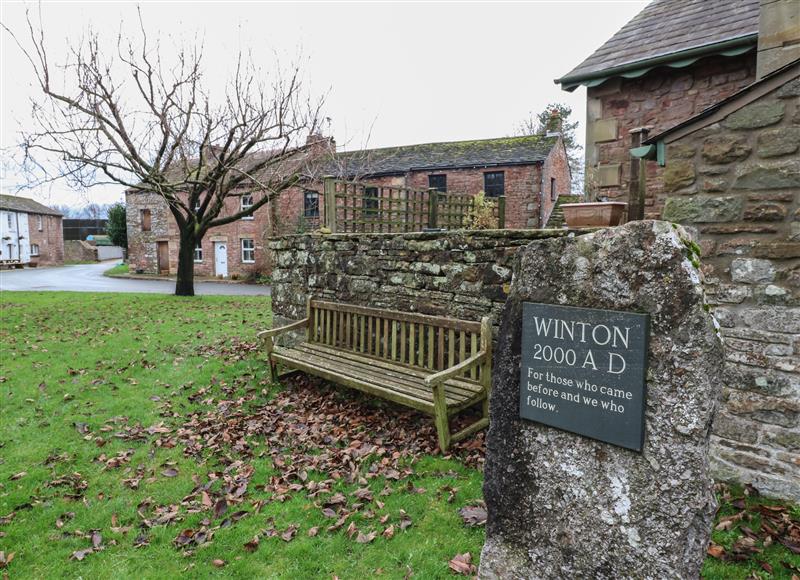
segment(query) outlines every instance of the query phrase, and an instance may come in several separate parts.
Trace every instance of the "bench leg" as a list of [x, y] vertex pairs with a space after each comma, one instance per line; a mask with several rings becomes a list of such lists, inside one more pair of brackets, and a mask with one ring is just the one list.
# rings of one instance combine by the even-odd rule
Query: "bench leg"
[[440, 450], [444, 454], [449, 448], [451, 437], [449, 425], [449, 421], [446, 404], [444, 388], [444, 384], [439, 384], [434, 387], [434, 400], [435, 422]]
[[264, 346], [267, 357], [268, 373], [270, 384], [276, 381], [278, 377], [277, 372], [277, 366], [274, 362], [272, 358], [272, 353], [274, 346], [274, 342], [272, 337], [268, 337], [264, 339]]

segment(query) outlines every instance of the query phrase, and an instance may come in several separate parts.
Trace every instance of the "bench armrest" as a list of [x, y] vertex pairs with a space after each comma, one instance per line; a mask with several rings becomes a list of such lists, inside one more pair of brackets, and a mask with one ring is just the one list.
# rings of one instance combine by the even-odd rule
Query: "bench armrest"
[[284, 333], [298, 328], [305, 327], [308, 323], [310, 319], [306, 318], [301, 320], [282, 327], [266, 330], [257, 333], [257, 338], [261, 339], [270, 338]]
[[487, 357], [487, 350], [481, 350], [478, 353], [454, 366], [429, 376], [424, 379], [427, 386], [435, 386], [442, 383], [448, 379], [458, 375], [473, 367], [483, 363]]

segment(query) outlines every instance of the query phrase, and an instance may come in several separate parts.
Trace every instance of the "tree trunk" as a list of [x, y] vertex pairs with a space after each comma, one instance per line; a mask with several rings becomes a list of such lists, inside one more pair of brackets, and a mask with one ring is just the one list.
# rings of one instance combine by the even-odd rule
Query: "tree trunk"
[[182, 233], [180, 237], [179, 255], [175, 295], [180, 296], [194, 296], [194, 252], [196, 244], [196, 237]]

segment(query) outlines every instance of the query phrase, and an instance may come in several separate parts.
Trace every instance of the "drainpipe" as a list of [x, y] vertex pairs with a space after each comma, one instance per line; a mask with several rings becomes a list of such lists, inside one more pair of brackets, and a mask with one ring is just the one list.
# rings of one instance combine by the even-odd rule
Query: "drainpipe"
[[541, 166], [540, 189], [538, 203], [539, 203], [538, 220], [539, 227], [540, 229], [544, 227], [544, 216], [543, 214], [544, 206], [545, 184], [544, 186], [545, 174], [545, 162], [543, 162]]
[[21, 261], [21, 252], [20, 237], [19, 216], [19, 212], [14, 212], [16, 224], [16, 237], [17, 259]]
[[[643, 220], [646, 194], [646, 163], [645, 159], [636, 157], [632, 155], [631, 160], [629, 185], [628, 208], [628, 212], [627, 221]], [[647, 140], [648, 128], [640, 127], [630, 131], [631, 143], [631, 150], [641, 147], [643, 141]]]

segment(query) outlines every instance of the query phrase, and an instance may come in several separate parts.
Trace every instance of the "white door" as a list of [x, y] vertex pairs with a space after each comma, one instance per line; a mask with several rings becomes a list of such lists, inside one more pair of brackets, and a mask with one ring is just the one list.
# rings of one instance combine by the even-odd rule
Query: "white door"
[[215, 275], [224, 277], [228, 277], [227, 256], [227, 243], [223, 242], [214, 242]]

